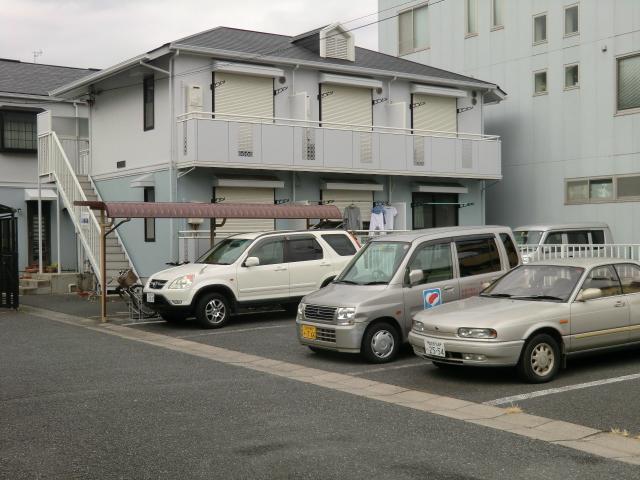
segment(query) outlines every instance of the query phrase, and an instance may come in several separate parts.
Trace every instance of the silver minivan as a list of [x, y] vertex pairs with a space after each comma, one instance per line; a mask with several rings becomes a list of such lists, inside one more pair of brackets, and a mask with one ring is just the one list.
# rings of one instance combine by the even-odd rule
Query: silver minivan
[[486, 283], [493, 281], [522, 262], [510, 228], [498, 226], [480, 227], [453, 227], [419, 230], [409, 233], [376, 237], [365, 245], [331, 284], [320, 290], [305, 296], [299, 304], [296, 321], [298, 340], [314, 351], [325, 349], [343, 352], [360, 353], [368, 360], [375, 363], [385, 363], [394, 359], [402, 343], [406, 341], [411, 327], [412, 318], [416, 313], [446, 303], [478, 294]]
[[[524, 263], [546, 257], [550, 254], [562, 254], [570, 257], [575, 250], [585, 249], [589, 245], [613, 244], [613, 238], [609, 227], [606, 223], [598, 222], [583, 222], [584, 223], [548, 224], [528, 225], [515, 228], [513, 232], [517, 243], [521, 251]], [[570, 247], [574, 245], [579, 247]]]

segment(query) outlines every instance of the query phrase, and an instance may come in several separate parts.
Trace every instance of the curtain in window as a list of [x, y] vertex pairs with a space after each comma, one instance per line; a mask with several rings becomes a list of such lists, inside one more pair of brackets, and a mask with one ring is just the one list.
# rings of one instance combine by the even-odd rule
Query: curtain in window
[[413, 11], [407, 11], [409, 12], [402, 13], [399, 17], [399, 54], [402, 55], [413, 51]]
[[429, 47], [428, 16], [428, 6], [422, 7], [414, 10], [413, 19], [414, 45], [414, 49], [423, 49]]

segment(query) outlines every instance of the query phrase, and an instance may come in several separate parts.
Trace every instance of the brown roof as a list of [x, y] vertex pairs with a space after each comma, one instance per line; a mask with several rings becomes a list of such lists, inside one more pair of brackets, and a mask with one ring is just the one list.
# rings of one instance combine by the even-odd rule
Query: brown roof
[[76, 201], [74, 205], [87, 206], [94, 210], [104, 210], [109, 218], [219, 218], [282, 219], [342, 219], [341, 211], [335, 205], [301, 205], [291, 204], [275, 205], [271, 204], [215, 203], [198, 203], [182, 202], [178, 203], [160, 202], [114, 202]]

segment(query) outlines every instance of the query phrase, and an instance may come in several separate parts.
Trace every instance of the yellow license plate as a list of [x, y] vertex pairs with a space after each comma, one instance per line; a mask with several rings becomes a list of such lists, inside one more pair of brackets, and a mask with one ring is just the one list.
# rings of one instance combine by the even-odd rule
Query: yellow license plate
[[315, 340], [316, 338], [316, 327], [314, 326], [306, 325], [302, 325], [302, 337], [306, 339]]

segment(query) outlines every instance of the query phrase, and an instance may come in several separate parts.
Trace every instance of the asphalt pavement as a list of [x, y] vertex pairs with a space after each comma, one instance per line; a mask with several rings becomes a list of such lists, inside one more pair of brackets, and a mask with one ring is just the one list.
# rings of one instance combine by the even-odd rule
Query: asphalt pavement
[[[559, 478], [566, 479], [637, 478], [639, 468], [544, 442], [366, 398], [245, 369], [21, 313], [0, 312], [0, 478], [120, 479], [195, 478], [330, 478], [433, 479]], [[244, 351], [274, 351], [287, 335], [292, 336], [293, 321], [277, 313], [248, 317], [212, 336], [188, 324], [173, 328], [161, 322], [134, 327], [153, 329], [175, 336], [192, 335], [188, 340], [237, 346], [238, 336], [243, 336]], [[317, 356], [298, 346], [295, 358], [324, 369], [368, 370], [371, 376], [388, 373], [387, 382], [414, 367], [380, 371], [352, 356]], [[395, 367], [415, 362], [408, 352]], [[417, 371], [433, 368], [426, 365]]]

